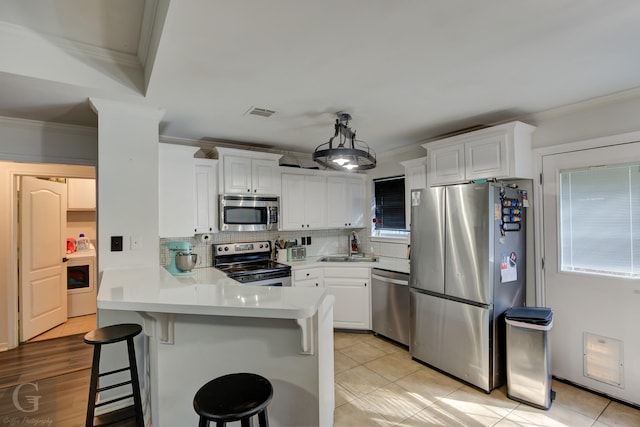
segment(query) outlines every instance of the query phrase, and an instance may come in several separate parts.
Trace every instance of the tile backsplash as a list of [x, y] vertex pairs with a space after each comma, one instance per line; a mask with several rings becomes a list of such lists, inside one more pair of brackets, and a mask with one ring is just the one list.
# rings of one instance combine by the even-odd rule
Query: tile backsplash
[[[168, 267], [170, 260], [170, 252], [167, 247], [169, 241], [189, 241], [193, 246], [193, 252], [198, 255], [197, 267], [209, 267], [213, 265], [213, 244], [261, 241], [268, 240], [272, 242], [279, 239], [288, 240], [297, 239], [300, 245], [303, 237], [311, 236], [311, 245], [306, 245], [308, 257], [330, 254], [343, 254], [348, 252], [348, 246], [350, 230], [311, 230], [307, 231], [245, 232], [221, 232], [208, 234], [209, 238], [205, 240], [203, 235], [179, 238], [160, 238], [160, 266]], [[362, 235], [368, 231], [364, 229], [359, 231], [360, 241], [364, 242]], [[368, 253], [368, 247], [362, 248]]]

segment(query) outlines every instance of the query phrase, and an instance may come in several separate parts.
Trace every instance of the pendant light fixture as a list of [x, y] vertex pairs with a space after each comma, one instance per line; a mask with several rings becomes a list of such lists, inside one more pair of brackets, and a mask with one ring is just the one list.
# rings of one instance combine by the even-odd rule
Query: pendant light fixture
[[[356, 132], [349, 127], [349, 122], [352, 118], [349, 113], [342, 112], [338, 112], [336, 121], [334, 126], [335, 130], [334, 134], [327, 142], [316, 147], [312, 157], [315, 162], [329, 169], [355, 171], [373, 169], [376, 165], [375, 152], [363, 141], [356, 139]], [[335, 138], [338, 138], [337, 144], [333, 143]]]

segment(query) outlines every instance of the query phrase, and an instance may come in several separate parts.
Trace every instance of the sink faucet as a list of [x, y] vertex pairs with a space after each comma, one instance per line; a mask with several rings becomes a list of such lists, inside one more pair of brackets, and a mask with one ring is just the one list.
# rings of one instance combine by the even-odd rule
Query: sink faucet
[[349, 236], [349, 255], [358, 254], [360, 251], [360, 244], [358, 236], [356, 232], [352, 230]]

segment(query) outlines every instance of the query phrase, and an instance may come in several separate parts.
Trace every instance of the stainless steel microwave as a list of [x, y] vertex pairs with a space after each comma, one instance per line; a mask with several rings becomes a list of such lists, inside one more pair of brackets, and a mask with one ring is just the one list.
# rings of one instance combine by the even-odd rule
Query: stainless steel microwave
[[221, 231], [263, 231], [278, 230], [279, 212], [279, 198], [276, 196], [254, 196], [230, 194], [224, 194], [219, 196], [219, 218]]

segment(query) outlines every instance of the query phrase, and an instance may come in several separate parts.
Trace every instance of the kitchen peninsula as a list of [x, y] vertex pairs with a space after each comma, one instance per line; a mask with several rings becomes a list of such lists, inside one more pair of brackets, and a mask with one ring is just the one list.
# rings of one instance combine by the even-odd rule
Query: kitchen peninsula
[[192, 405], [193, 396], [200, 386], [215, 377], [234, 372], [252, 372], [268, 378], [274, 387], [274, 397], [268, 409], [271, 426], [330, 426], [333, 422], [334, 397], [333, 370], [333, 297], [323, 289], [307, 289], [243, 286], [228, 278], [221, 271], [211, 268], [196, 269], [193, 276], [173, 277], [161, 266], [105, 270], [101, 281], [97, 304], [100, 309], [139, 313], [147, 342], [142, 346], [148, 365], [148, 378], [143, 379], [143, 392], [150, 401], [152, 426], [197, 425], [197, 418]]

